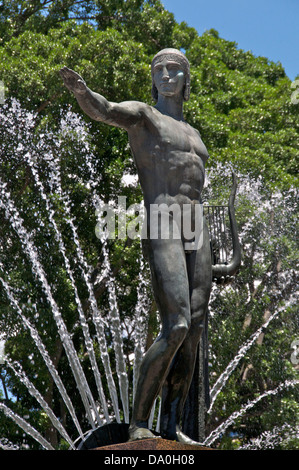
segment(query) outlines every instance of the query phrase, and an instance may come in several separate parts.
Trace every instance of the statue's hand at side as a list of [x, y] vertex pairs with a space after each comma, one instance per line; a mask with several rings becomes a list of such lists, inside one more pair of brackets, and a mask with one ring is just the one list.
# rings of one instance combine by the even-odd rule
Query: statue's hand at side
[[86, 89], [87, 89], [86, 84], [82, 77], [79, 74], [72, 70], [66, 67], [63, 67], [59, 72], [63, 80], [66, 87], [71, 91], [76, 94], [81, 94], [85, 93]]

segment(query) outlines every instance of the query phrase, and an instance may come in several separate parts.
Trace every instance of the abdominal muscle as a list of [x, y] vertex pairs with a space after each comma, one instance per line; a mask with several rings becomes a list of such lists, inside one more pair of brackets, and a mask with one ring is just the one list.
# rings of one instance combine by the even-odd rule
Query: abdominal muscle
[[[186, 240], [186, 233], [194, 232], [196, 226], [198, 226], [198, 219], [201, 218], [200, 197], [201, 190], [204, 182], [204, 168], [201, 158], [194, 154], [181, 152], [177, 152], [177, 159], [174, 151], [172, 151], [162, 160], [156, 155], [152, 162], [151, 168], [147, 168], [146, 175], [143, 175], [142, 168], [140, 174], [140, 180], [144, 195], [144, 199], [147, 216], [148, 235], [155, 233], [158, 238], [167, 238], [168, 228], [169, 230], [169, 238], [181, 239], [184, 243]], [[167, 225], [166, 236], [163, 230], [163, 224]]]
[[151, 191], [151, 202], [158, 204], [162, 203], [171, 204], [176, 203], [180, 205], [193, 203], [199, 203], [201, 198], [200, 196], [204, 182], [204, 166], [200, 157], [192, 153], [177, 152], [177, 156], [173, 156], [174, 152], [171, 152], [171, 158], [168, 157], [167, 161], [161, 162], [157, 156], [152, 168], [152, 173], [153, 177]]

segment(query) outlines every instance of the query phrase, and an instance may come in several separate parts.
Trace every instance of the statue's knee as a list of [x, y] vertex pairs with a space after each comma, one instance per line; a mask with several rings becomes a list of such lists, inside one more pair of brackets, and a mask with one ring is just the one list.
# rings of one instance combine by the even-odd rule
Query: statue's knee
[[191, 328], [202, 329], [204, 326], [206, 316], [204, 310], [199, 310], [197, 311], [192, 313], [191, 326]]
[[177, 324], [172, 327], [169, 333], [169, 342], [174, 344], [176, 348], [177, 347], [182, 343], [186, 336], [189, 330], [190, 324], [185, 320], [178, 322]]

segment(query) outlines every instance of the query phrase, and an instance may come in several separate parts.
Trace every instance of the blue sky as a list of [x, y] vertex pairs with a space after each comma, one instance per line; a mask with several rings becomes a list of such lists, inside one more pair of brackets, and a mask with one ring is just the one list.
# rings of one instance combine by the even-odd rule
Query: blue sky
[[284, 68], [288, 77], [293, 81], [299, 73], [299, 0], [161, 0], [166, 9], [174, 14], [176, 21], [180, 22], [184, 21], [190, 26], [194, 27], [200, 35], [206, 30], [213, 28], [217, 30], [222, 38], [236, 42], [239, 48], [251, 52], [256, 56], [263, 56], [274, 62], [280, 62]]

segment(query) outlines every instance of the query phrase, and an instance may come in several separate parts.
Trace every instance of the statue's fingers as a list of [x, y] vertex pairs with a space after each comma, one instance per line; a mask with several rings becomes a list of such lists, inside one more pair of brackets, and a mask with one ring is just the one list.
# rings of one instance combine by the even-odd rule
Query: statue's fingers
[[61, 70], [62, 73], [64, 77], [68, 79], [71, 78], [72, 78], [77, 75], [75, 72], [68, 68], [67, 67], [63, 67]]
[[67, 67], [65, 67], [61, 69], [60, 70], [59, 72], [61, 76], [64, 80], [69, 78], [70, 77], [70, 73], [69, 75]]

